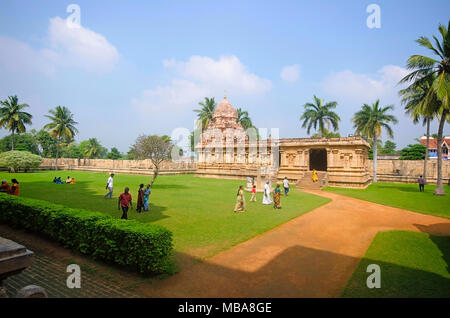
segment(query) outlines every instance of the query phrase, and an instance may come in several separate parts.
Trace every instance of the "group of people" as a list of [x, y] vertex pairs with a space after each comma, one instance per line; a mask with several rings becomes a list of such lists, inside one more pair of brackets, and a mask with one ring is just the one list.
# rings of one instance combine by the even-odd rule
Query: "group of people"
[[[144, 184], [140, 184], [138, 189], [136, 210], [139, 214], [143, 211], [149, 211], [149, 198], [151, 194], [151, 187], [148, 183], [146, 187]], [[122, 210], [122, 215], [121, 219], [128, 219], [128, 212], [130, 208], [133, 208], [132, 202], [132, 198], [129, 187], [125, 187], [124, 192], [119, 195], [118, 202], [118, 211]], [[104, 196], [105, 200], [108, 196], [111, 200], [113, 196], [113, 191], [114, 173], [111, 173], [107, 181], [106, 188], [108, 191]]]
[[68, 176], [65, 182], [62, 181], [61, 177], [54, 177], [53, 182], [53, 183], [60, 184], [75, 184], [75, 178]]
[[11, 180], [12, 186], [10, 186], [7, 181], [8, 180], [2, 180], [2, 182], [0, 188], [0, 193], [4, 193], [16, 196], [20, 195], [19, 194], [19, 181], [18, 183], [17, 179], [14, 178], [12, 179]]
[[[268, 180], [264, 186], [264, 191], [262, 203], [264, 205], [269, 205], [273, 203], [273, 209], [281, 209], [281, 188], [278, 183], [275, 188], [272, 192], [271, 189], [270, 184]], [[241, 185], [238, 190], [236, 201], [236, 204], [234, 210], [236, 212], [241, 212], [245, 211], [245, 202], [244, 189], [242, 185]], [[289, 191], [289, 181], [286, 176], [282, 182], [284, 190], [284, 195], [287, 196]], [[256, 187], [254, 184], [252, 188], [252, 193], [251, 197], [250, 202], [256, 202]], [[271, 194], [274, 197], [272, 201]]]

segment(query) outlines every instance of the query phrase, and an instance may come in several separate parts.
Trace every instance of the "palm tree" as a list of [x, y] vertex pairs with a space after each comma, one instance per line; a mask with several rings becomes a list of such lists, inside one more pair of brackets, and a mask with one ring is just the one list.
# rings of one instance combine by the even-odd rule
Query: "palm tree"
[[449, 120], [450, 115], [450, 35], [449, 31], [450, 27], [450, 19], [447, 28], [443, 25], [439, 25], [438, 29], [442, 37], [441, 41], [433, 34], [434, 46], [429, 38], [423, 36], [416, 40], [419, 45], [430, 50], [433, 54], [435, 58], [421, 55], [412, 55], [407, 62], [407, 68], [413, 71], [403, 78], [399, 83], [413, 82], [412, 85], [419, 86], [422, 82], [429, 81], [432, 83], [427, 95], [424, 104], [431, 108], [435, 107], [431, 101], [435, 96], [440, 102], [439, 110], [437, 111], [439, 122], [437, 146], [438, 155], [437, 184], [434, 195], [446, 195], [442, 183], [442, 144], [443, 130], [445, 122]]
[[320, 138], [324, 135], [326, 127], [325, 126], [326, 124], [329, 131], [331, 125], [334, 131], [338, 130], [338, 125], [340, 118], [332, 109], [336, 108], [338, 104], [335, 101], [324, 104], [324, 100], [317, 98], [314, 94], [314, 103], [308, 103], [304, 104], [305, 110], [300, 118], [300, 122], [303, 119], [302, 128], [307, 128], [307, 132], [309, 136], [312, 126], [316, 131], [319, 125], [318, 130]]
[[3, 107], [0, 107], [0, 126], [5, 128], [11, 132], [12, 141], [12, 145], [11, 150], [14, 150], [14, 141], [15, 143], [14, 134], [17, 133], [21, 133], [26, 131], [25, 125], [28, 125], [32, 123], [32, 115], [26, 112], [22, 111], [25, 108], [30, 106], [27, 104], [19, 104], [18, 99], [16, 95], [12, 96], [8, 96], [9, 102], [8, 100], [0, 101], [0, 102]]
[[89, 138], [88, 141], [87, 147], [85, 149], [84, 156], [87, 158], [96, 158], [101, 157], [104, 151], [104, 149], [96, 138]]
[[374, 173], [373, 182], [377, 182], [377, 175], [376, 171], [377, 165], [377, 156], [378, 140], [384, 127], [389, 137], [393, 139], [393, 133], [392, 129], [389, 125], [389, 123], [397, 124], [397, 119], [392, 115], [387, 114], [387, 112], [394, 109], [393, 105], [382, 107], [379, 106], [379, 99], [371, 106], [364, 104], [361, 110], [357, 112], [352, 120], [354, 124], [355, 134], [359, 135], [363, 135], [371, 139], [372, 139], [373, 149], [373, 169]]
[[214, 97], [211, 98], [205, 97], [205, 101], [197, 103], [201, 106], [201, 109], [195, 109], [194, 112], [196, 112], [199, 120], [201, 120], [202, 126], [202, 130], [206, 127], [212, 118], [214, 112], [217, 105], [214, 99]]
[[244, 130], [246, 130], [252, 128], [255, 130], [256, 134], [255, 138], [259, 139], [259, 132], [256, 126], [255, 127], [247, 111], [245, 111], [240, 108], [237, 109], [238, 117], [236, 121], [240, 123]]
[[55, 170], [58, 170], [58, 160], [61, 143], [62, 139], [68, 140], [72, 140], [78, 131], [74, 125], [79, 124], [73, 119], [73, 115], [67, 107], [63, 106], [58, 106], [54, 109], [49, 110], [49, 115], [45, 116], [51, 120], [51, 122], [45, 125], [43, 129], [48, 130], [51, 136], [57, 139], [57, 144], [55, 166]]
[[[426, 149], [424, 162], [423, 177], [426, 183], [427, 177], [427, 165], [429, 154], [430, 124], [433, 119], [436, 115], [436, 112], [439, 108], [440, 103], [435, 94], [433, 94], [433, 98], [430, 100], [427, 99], [427, 95], [431, 87], [435, 77], [434, 75], [428, 77], [426, 81], [420, 81], [417, 86], [413, 84], [406, 88], [399, 91], [399, 95], [403, 97], [401, 101], [405, 106], [406, 113], [410, 115], [413, 120], [414, 124], [416, 124], [422, 121], [422, 125], [426, 127]], [[432, 105], [424, 104], [428, 102], [432, 102]]]

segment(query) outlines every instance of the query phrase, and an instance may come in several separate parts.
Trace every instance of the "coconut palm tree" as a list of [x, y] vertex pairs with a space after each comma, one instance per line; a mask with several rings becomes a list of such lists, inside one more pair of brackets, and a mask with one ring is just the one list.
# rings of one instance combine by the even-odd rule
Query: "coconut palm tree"
[[300, 118], [301, 122], [303, 119], [302, 128], [306, 128], [309, 136], [311, 128], [318, 129], [319, 135], [321, 137], [324, 135], [326, 127], [330, 131], [330, 126], [332, 126], [334, 131], [338, 131], [338, 125], [340, 118], [332, 109], [336, 108], [338, 104], [334, 101], [325, 104], [323, 99], [319, 99], [314, 94], [314, 102], [304, 104], [305, 110]]
[[[427, 95], [433, 83], [435, 76], [431, 75], [425, 81], [420, 81], [417, 85], [413, 84], [406, 88], [399, 91], [399, 95], [403, 97], [401, 101], [405, 106], [405, 112], [410, 115], [413, 120], [414, 124], [416, 124], [422, 121], [422, 125], [426, 127], [426, 149], [424, 161], [423, 177], [426, 183], [427, 177], [427, 165], [429, 154], [430, 124], [431, 122], [437, 114], [435, 113], [438, 111], [440, 103], [435, 94], [431, 100], [427, 99]], [[427, 105], [426, 102], [431, 102], [433, 105]]]
[[434, 45], [429, 38], [423, 36], [416, 40], [419, 45], [430, 50], [435, 58], [422, 55], [412, 55], [407, 62], [407, 68], [413, 71], [404, 77], [399, 83], [413, 82], [412, 85], [419, 86], [422, 82], [427, 81], [433, 76], [432, 83], [427, 95], [425, 104], [430, 107], [434, 107], [431, 101], [434, 96], [441, 102], [438, 112], [439, 125], [437, 143], [438, 159], [437, 184], [434, 195], [446, 195], [442, 183], [442, 140], [445, 121], [448, 121], [450, 116], [450, 77], [450, 19], [447, 28], [443, 25], [439, 25], [438, 29], [441, 35], [442, 41], [433, 35]]
[[84, 156], [87, 158], [97, 158], [102, 157], [103, 154], [105, 150], [105, 148], [101, 146], [101, 145], [97, 139], [95, 138], [90, 138], [84, 151]]
[[214, 112], [217, 105], [216, 101], [215, 103], [214, 97], [211, 98], [205, 97], [205, 101], [197, 103], [201, 106], [201, 109], [195, 109], [194, 112], [196, 112], [199, 120], [201, 121], [202, 125], [202, 129], [204, 129], [208, 124], [212, 118]]
[[370, 106], [366, 104], [363, 105], [361, 110], [356, 113], [352, 119], [355, 130], [355, 134], [359, 135], [363, 135], [371, 139], [372, 139], [373, 149], [373, 169], [374, 173], [373, 182], [377, 182], [377, 175], [376, 171], [377, 165], [377, 156], [378, 140], [384, 127], [389, 137], [393, 139], [393, 132], [389, 124], [392, 123], [396, 124], [399, 121], [392, 115], [388, 114], [388, 111], [395, 109], [393, 105], [382, 107], [379, 106], [379, 99], [375, 103]]
[[14, 146], [15, 138], [14, 140], [15, 133], [21, 133], [26, 131], [25, 125], [28, 125], [32, 123], [32, 115], [21, 110], [30, 106], [27, 104], [19, 104], [18, 99], [16, 95], [13, 96], [8, 96], [8, 100], [0, 101], [1, 106], [0, 109], [0, 126], [12, 132], [11, 133], [11, 150], [14, 150]]
[[48, 130], [51, 136], [57, 139], [57, 144], [55, 166], [55, 170], [59, 169], [58, 168], [58, 160], [60, 148], [62, 140], [72, 140], [78, 132], [77, 128], [74, 126], [78, 123], [73, 119], [73, 115], [67, 107], [63, 106], [58, 106], [54, 109], [49, 110], [50, 115], [46, 115], [47, 118], [51, 120], [51, 122], [45, 125], [43, 129]]

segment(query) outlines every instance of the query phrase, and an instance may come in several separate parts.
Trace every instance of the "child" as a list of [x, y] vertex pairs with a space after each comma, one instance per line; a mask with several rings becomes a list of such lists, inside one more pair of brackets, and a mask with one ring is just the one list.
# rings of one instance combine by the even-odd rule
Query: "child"
[[256, 202], [256, 185], [253, 185], [251, 198], [250, 201], [251, 202]]
[[128, 219], [127, 217], [127, 213], [130, 206], [132, 209], [132, 198], [130, 192], [129, 194], [129, 189], [127, 186], [124, 190], [124, 194], [123, 192], [119, 197], [118, 204], [118, 209], [122, 208], [123, 213], [121, 219]]

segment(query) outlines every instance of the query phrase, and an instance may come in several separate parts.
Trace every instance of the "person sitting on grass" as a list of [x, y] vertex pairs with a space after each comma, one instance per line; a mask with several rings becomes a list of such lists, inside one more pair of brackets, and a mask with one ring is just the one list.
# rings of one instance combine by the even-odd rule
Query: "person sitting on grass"
[[119, 212], [121, 208], [123, 213], [121, 219], [128, 219], [127, 214], [129, 207], [133, 208], [132, 207], [132, 198], [130, 193], [129, 192], [129, 188], [127, 187], [125, 187], [124, 192], [119, 196], [118, 205]]
[[138, 213], [141, 213], [142, 209], [144, 204], [143, 205], [144, 199], [144, 184], [140, 184], [138, 191], [138, 194], [137, 205], [136, 209]]
[[72, 177], [70, 184], [75, 184], [75, 178]]
[[144, 201], [143, 202], [144, 211], [149, 211], [149, 197], [151, 193], [150, 185], [149, 183], [144, 191], [143, 196]]
[[0, 188], [0, 193], [4, 193], [9, 194], [11, 191], [11, 189], [7, 181], [6, 180], [2, 180], [2, 182]]
[[277, 209], [281, 209], [281, 191], [280, 186], [278, 183], [276, 187], [274, 190], [273, 198], [274, 202], [274, 208]]
[[11, 194], [15, 196], [19, 196], [19, 181], [18, 183], [17, 179], [14, 178], [11, 180], [12, 184], [10, 195]]
[[61, 177], [58, 177], [56, 181], [57, 184], [63, 184], [62, 179], [61, 181]]
[[72, 179], [71, 179], [69, 175], [66, 180], [66, 184], [70, 184]]
[[57, 177], [54, 177], [53, 182], [53, 183], [57, 183]]

